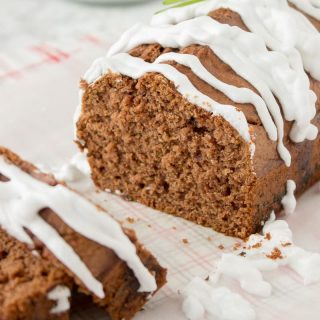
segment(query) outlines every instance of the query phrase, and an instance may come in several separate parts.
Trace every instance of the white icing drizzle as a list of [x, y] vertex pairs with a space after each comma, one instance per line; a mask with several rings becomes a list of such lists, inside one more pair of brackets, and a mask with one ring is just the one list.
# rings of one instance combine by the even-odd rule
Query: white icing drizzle
[[271, 295], [272, 288], [270, 284], [264, 280], [261, 271], [272, 270], [276, 269], [277, 265], [271, 260], [263, 259], [255, 261], [251, 261], [245, 258], [230, 253], [228, 254], [223, 254], [221, 258], [218, 263], [217, 271], [211, 279], [215, 284], [222, 275], [230, 277], [239, 282], [242, 289], [251, 294], [263, 297], [267, 297]]
[[70, 289], [67, 287], [62, 285], [58, 285], [47, 294], [48, 299], [51, 300], [56, 301], [56, 305], [50, 310], [50, 313], [55, 314], [59, 314], [69, 310], [70, 308], [70, 304], [69, 299], [71, 295]]
[[296, 199], [294, 195], [295, 189], [296, 191], [296, 185], [294, 181], [292, 180], [288, 180], [287, 183], [287, 192], [286, 194], [281, 201], [285, 214], [291, 214], [295, 211], [296, 205], [297, 204]]
[[[229, 86], [229, 97], [238, 95], [238, 100], [254, 103], [263, 124], [271, 139], [275, 139], [275, 125], [278, 132], [278, 152], [288, 167], [290, 166], [291, 158], [290, 154], [283, 144], [283, 129], [284, 123], [281, 113], [281, 109], [274, 96], [279, 99], [286, 120], [295, 121], [289, 137], [295, 142], [300, 142], [306, 139], [313, 140], [317, 137], [318, 129], [311, 122], [316, 113], [315, 105], [316, 95], [309, 89], [310, 85], [309, 80], [302, 67], [292, 62], [288, 57], [281, 53], [268, 51], [261, 37], [244, 31], [239, 28], [220, 23], [207, 16], [203, 16], [174, 25], [155, 27], [140, 24], [127, 31], [111, 48], [108, 53], [109, 57], [119, 52], [126, 52], [141, 44], [158, 43], [164, 47], [182, 48], [192, 44], [208, 45], [215, 53], [237, 73], [253, 85], [258, 91], [266, 102], [267, 107], [256, 100], [252, 102], [253, 90], [250, 99], [246, 99], [246, 95], [233, 87]], [[200, 61], [195, 65], [194, 60], [171, 54], [170, 59], [178, 62], [183, 59], [186, 64], [192, 65], [198, 76], [202, 75], [204, 67], [199, 67]], [[221, 89], [221, 84], [211, 78], [209, 83], [215, 87]], [[201, 76], [202, 80], [208, 81], [208, 71], [205, 76]], [[166, 59], [160, 56], [158, 60], [162, 62]], [[270, 121], [271, 115], [274, 120], [274, 124]]]
[[182, 308], [184, 313], [189, 320], [213, 319], [222, 320], [254, 320], [256, 316], [255, 312], [250, 303], [238, 294], [233, 292], [225, 287], [214, 287], [209, 283], [198, 277], [193, 278], [183, 292], [184, 299]]
[[[308, 19], [301, 13], [289, 7], [287, 0], [212, 0], [202, 2], [192, 5], [165, 11], [159, 14], [154, 15], [151, 24], [156, 25], [175, 24], [196, 17], [205, 15], [214, 10], [221, 8], [225, 8], [230, 9], [240, 14], [245, 24], [251, 31], [260, 36], [264, 40], [268, 47], [275, 51], [281, 51], [287, 54], [294, 62], [300, 64], [301, 58], [305, 68], [315, 79], [320, 80], [320, 65], [318, 61], [318, 57], [320, 49], [320, 34]], [[310, 7], [300, 3], [309, 1], [305, 0], [297, 0], [302, 7]]]
[[55, 229], [46, 222], [39, 214], [40, 210], [47, 207], [51, 208], [67, 225], [80, 234], [102, 245], [111, 249], [118, 255], [120, 259], [124, 260], [133, 271], [140, 284], [140, 292], [151, 292], [156, 290], [157, 286], [154, 278], [142, 263], [136, 253], [136, 248], [124, 233], [119, 223], [106, 214], [98, 210], [96, 206], [76, 193], [61, 185], [50, 186], [35, 179], [17, 167], [6, 162], [3, 157], [0, 157], [0, 172], [11, 180], [0, 184], [0, 225], [12, 236], [21, 241], [33, 246], [33, 241], [25, 230], [25, 228], [29, 230], [68, 268], [82, 281], [85, 286], [99, 298], [104, 298], [104, 293], [102, 284], [94, 278], [90, 271], [73, 249], [58, 233]]
[[257, 94], [253, 91], [249, 89], [245, 88], [239, 88], [228, 84], [221, 81], [214, 76], [203, 66], [198, 57], [188, 54], [171, 53], [163, 54], [156, 59], [156, 63], [158, 63], [170, 61], [174, 61], [180, 64], [190, 68], [194, 74], [207, 83], [213, 87], [217, 89], [223, 93], [228, 97], [235, 102], [240, 103], [249, 103], [253, 104], [256, 108], [258, 114], [267, 132], [270, 139], [276, 142], [277, 136], [277, 129], [269, 113], [266, 105], [263, 99]]
[[[248, 240], [241, 249], [231, 254], [223, 254], [221, 259], [218, 264], [217, 272], [210, 277], [210, 281], [216, 283], [224, 275], [239, 281], [241, 288], [250, 293], [256, 295], [265, 297], [271, 295], [271, 285], [263, 279], [262, 272], [274, 270], [281, 266], [287, 266], [299, 274], [302, 278], [305, 285], [315, 283], [320, 281], [320, 254], [309, 252], [293, 244], [292, 233], [286, 221], [282, 220], [275, 220], [275, 215], [272, 213], [270, 220], [265, 223], [263, 230], [262, 235], [258, 234], [251, 235]], [[245, 257], [239, 256], [239, 253], [245, 254]]]
[[254, 152], [254, 145], [251, 141], [248, 124], [246, 119], [243, 113], [232, 106], [226, 105], [222, 105], [213, 100], [196, 89], [187, 77], [172, 66], [165, 64], [153, 63], [149, 63], [139, 58], [133, 57], [126, 53], [121, 53], [105, 58], [101, 58], [95, 61], [91, 68], [87, 72], [84, 76], [84, 79], [89, 83], [96, 81], [99, 77], [109, 71], [122, 74], [130, 77], [134, 79], [138, 79], [146, 73], [151, 72], [158, 72], [174, 83], [175, 83], [177, 91], [191, 103], [195, 104], [204, 109], [216, 115], [222, 116], [227, 121], [228, 121], [251, 146], [251, 156]]
[[65, 164], [58, 170], [56, 172], [54, 171], [55, 178], [61, 181], [68, 182], [75, 182], [80, 180], [83, 178], [91, 175], [91, 169], [87, 160], [86, 156], [86, 152], [77, 152], [72, 158], [69, 162]]
[[305, 13], [316, 19], [320, 20], [320, 1], [318, 0], [289, 0], [289, 2], [290, 2], [296, 6], [299, 9]]

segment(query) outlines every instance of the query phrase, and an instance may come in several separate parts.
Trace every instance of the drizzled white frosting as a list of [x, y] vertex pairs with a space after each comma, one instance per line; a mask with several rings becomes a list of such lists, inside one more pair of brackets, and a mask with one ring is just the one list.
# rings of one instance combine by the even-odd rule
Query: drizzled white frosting
[[111, 249], [118, 255], [120, 259], [124, 260], [133, 271], [140, 284], [140, 292], [151, 292], [156, 290], [157, 286], [154, 278], [142, 263], [136, 253], [136, 248], [124, 233], [120, 225], [108, 215], [98, 210], [96, 206], [76, 193], [61, 185], [50, 186], [35, 179], [17, 167], [6, 162], [3, 157], [0, 157], [0, 172], [11, 180], [0, 184], [0, 225], [13, 237], [33, 247], [33, 241], [25, 230], [29, 230], [69, 269], [79, 278], [88, 289], [100, 298], [104, 297], [103, 285], [98, 281], [69, 244], [59, 235], [57, 231], [44, 220], [39, 214], [40, 210], [47, 207], [52, 209], [67, 225], [80, 234], [102, 245]]
[[91, 174], [91, 169], [87, 160], [86, 156], [86, 152], [79, 152], [74, 155], [70, 161], [69, 161], [56, 171], [54, 171], [55, 178], [61, 181], [68, 182], [74, 182], [82, 179], [83, 177], [92, 175]]
[[[216, 284], [222, 276], [227, 276], [239, 281], [241, 288], [251, 294], [262, 296], [269, 296], [272, 290], [271, 285], [263, 279], [263, 271], [271, 271], [276, 269], [280, 266], [287, 266], [299, 274], [302, 278], [305, 285], [314, 283], [320, 281], [320, 254], [309, 252], [293, 244], [292, 233], [287, 223], [283, 220], [275, 220], [275, 216], [273, 212], [270, 219], [265, 225], [263, 229], [262, 235], [258, 234], [251, 235], [243, 247], [234, 253], [224, 254], [218, 264], [216, 273], [210, 276], [210, 281]], [[245, 256], [239, 256], [240, 253]]]
[[194, 277], [190, 282], [182, 293], [184, 297], [183, 305], [182, 308], [188, 320], [194, 320], [210, 319], [225, 320], [254, 320], [256, 316], [255, 312], [250, 303], [238, 294], [233, 292], [225, 287], [215, 287], [206, 281], [198, 277]]
[[320, 1], [318, 0], [290, 0], [288, 1], [295, 5], [298, 9], [311, 16], [319, 20], [320, 20]]
[[240, 256], [238, 256], [232, 253], [227, 254], [223, 254], [219, 261], [217, 271], [211, 279], [215, 284], [222, 275], [230, 277], [239, 282], [242, 289], [253, 295], [264, 297], [271, 296], [272, 288], [269, 282], [264, 281], [261, 271], [268, 271], [275, 270], [278, 266], [272, 261], [267, 259], [254, 261], [255, 260], [249, 260]]
[[[248, 124], [243, 113], [232, 106], [222, 105], [213, 100], [196, 89], [190, 81], [187, 76], [181, 73], [175, 68], [167, 64], [153, 63], [149, 63], [139, 58], [133, 57], [126, 53], [120, 53], [109, 57], [97, 59], [84, 76], [84, 79], [89, 83], [96, 81], [99, 77], [109, 71], [122, 74], [130, 77], [136, 79], [149, 72], [157, 72], [163, 74], [168, 79], [175, 83], [177, 91], [183, 95], [189, 102], [195, 104], [216, 115], [220, 115], [230, 123], [249, 144], [251, 141]], [[253, 156], [254, 149], [253, 148], [254, 146], [251, 142], [251, 151]]]
[[[230, 9], [240, 14], [247, 27], [253, 32], [258, 35], [264, 40], [268, 47], [275, 51], [281, 51], [287, 54], [293, 62], [299, 64], [302, 59], [305, 69], [315, 78], [320, 80], [320, 65], [318, 62], [318, 57], [320, 49], [320, 34], [307, 18], [299, 12], [289, 7], [287, 0], [209, 0], [192, 5], [165, 11], [161, 13], [154, 15], [151, 24], [155, 25], [174, 24], [200, 16], [206, 15], [212, 11], [221, 8], [225, 8]], [[301, 6], [310, 8], [311, 0], [296, 0]], [[309, 5], [303, 4], [303, 2], [309, 2]]]
[[51, 300], [56, 301], [56, 305], [49, 311], [53, 314], [59, 314], [66, 311], [70, 309], [70, 304], [69, 299], [71, 295], [70, 289], [67, 287], [62, 285], [58, 285], [47, 294], [48, 299]]
[[281, 201], [285, 214], [291, 214], [295, 211], [296, 205], [296, 199], [294, 195], [294, 193], [296, 189], [296, 185], [294, 181], [292, 180], [288, 180], [287, 183], [287, 192], [286, 194]]
[[[290, 154], [283, 144], [284, 121], [280, 111], [282, 111], [287, 121], [295, 121], [289, 137], [295, 142], [300, 142], [306, 139], [312, 140], [316, 138], [318, 130], [311, 122], [315, 115], [316, 111], [315, 107], [316, 95], [309, 89], [310, 85], [309, 80], [301, 65], [294, 60], [281, 52], [269, 52], [260, 36], [244, 31], [239, 28], [220, 23], [207, 16], [203, 16], [179, 23], [180, 24], [155, 27], [141, 24], [135, 26], [126, 32], [110, 49], [104, 61], [100, 60], [100, 63], [108, 64], [108, 59], [120, 52], [127, 52], [137, 46], [143, 44], [158, 43], [164, 47], [182, 48], [192, 44], [207, 45], [226, 63], [237, 73], [253, 85], [261, 95], [262, 99], [252, 90], [237, 88], [219, 81], [205, 69], [196, 56], [172, 53], [161, 55], [154, 64], [171, 60], [178, 62], [191, 68], [194, 73], [203, 80], [224, 93], [235, 102], [252, 103], [256, 108], [258, 114], [271, 140], [278, 140], [278, 150], [281, 157], [289, 167], [291, 160]], [[280, 101], [281, 109], [275, 97]], [[298, 52], [294, 51], [298, 57]]]

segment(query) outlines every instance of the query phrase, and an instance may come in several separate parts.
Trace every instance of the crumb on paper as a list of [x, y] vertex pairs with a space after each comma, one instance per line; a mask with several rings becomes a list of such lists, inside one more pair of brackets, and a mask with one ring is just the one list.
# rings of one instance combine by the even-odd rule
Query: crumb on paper
[[256, 249], [260, 248], [262, 246], [262, 242], [257, 242], [257, 243], [251, 246], [251, 248]]
[[271, 235], [268, 231], [268, 233], [266, 233], [264, 238], [267, 240], [271, 240]]
[[173, 226], [172, 228], [173, 230], [177, 230], [176, 226]]
[[217, 247], [221, 250], [224, 250], [226, 248], [221, 244]]
[[291, 242], [287, 242], [285, 243], [281, 243], [282, 247], [286, 247], [292, 245], [292, 243]]
[[132, 217], [127, 217], [126, 219], [128, 223], [132, 224], [135, 223], [135, 219]]
[[212, 241], [212, 237], [208, 236], [207, 239], [207, 240], [211, 242]]
[[233, 249], [234, 251], [239, 249], [241, 247], [241, 243], [239, 242], [238, 242], [234, 244]]
[[182, 238], [182, 242], [185, 244], [189, 244], [189, 243], [188, 239], [184, 238], [183, 240]]
[[269, 255], [268, 253], [266, 256], [266, 257], [273, 260], [282, 259], [283, 259], [282, 253], [276, 246]]
[[246, 255], [246, 254], [243, 250], [240, 254], [239, 252], [239, 256], [245, 257]]
[[150, 228], [152, 228], [152, 225], [150, 224], [146, 225]]

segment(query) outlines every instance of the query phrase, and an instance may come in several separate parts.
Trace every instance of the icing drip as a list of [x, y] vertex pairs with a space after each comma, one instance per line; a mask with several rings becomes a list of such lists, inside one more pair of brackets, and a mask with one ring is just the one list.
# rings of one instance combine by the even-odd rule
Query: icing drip
[[49, 300], [53, 300], [56, 301], [56, 305], [52, 308], [50, 312], [53, 314], [57, 314], [62, 313], [70, 309], [70, 304], [69, 299], [71, 295], [70, 289], [65, 286], [59, 285], [49, 292], [47, 296]]
[[247, 301], [238, 294], [231, 291], [225, 287], [218, 287], [216, 288], [212, 286], [206, 281], [198, 277], [192, 279], [183, 292], [184, 298], [182, 309], [186, 316], [190, 320], [197, 320], [204, 319], [206, 315], [208, 319], [229, 320], [254, 320], [256, 316], [255, 312], [249, 302]]
[[[281, 266], [287, 266], [299, 274], [302, 278], [305, 285], [314, 283], [320, 281], [320, 254], [309, 252], [293, 244], [292, 233], [287, 223], [283, 220], [275, 220], [275, 216], [273, 212], [270, 220], [265, 223], [262, 234], [255, 234], [250, 236], [244, 247], [232, 254], [223, 254], [221, 259], [218, 264], [217, 272], [210, 277], [210, 281], [215, 283], [224, 275], [232, 278], [240, 282], [240, 286], [249, 293], [256, 295], [265, 297], [271, 295], [271, 285], [263, 279], [262, 272], [274, 270]], [[237, 268], [233, 268], [236, 264]]]
[[142, 59], [133, 57], [126, 53], [120, 53], [113, 56], [96, 60], [92, 66], [85, 75], [84, 79], [89, 83], [96, 81], [100, 76], [109, 71], [122, 74], [130, 77], [136, 79], [149, 72], [157, 72], [163, 75], [176, 85], [176, 90], [182, 95], [191, 103], [195, 104], [204, 109], [216, 115], [221, 116], [232, 125], [247, 142], [251, 143], [251, 154], [253, 155], [254, 151], [254, 147], [250, 137], [248, 124], [243, 113], [232, 106], [222, 105], [213, 100], [196, 89], [185, 75], [181, 73], [171, 66], [166, 64], [150, 63], [146, 62]]
[[[214, 10], [222, 8], [226, 8], [238, 13], [241, 17], [247, 27], [254, 33], [260, 36], [265, 42], [268, 47], [275, 51], [282, 51], [295, 63], [303, 62], [305, 68], [315, 79], [320, 80], [320, 65], [318, 60], [318, 56], [320, 49], [320, 35], [316, 29], [304, 15], [297, 11], [289, 7], [287, 0], [210, 0], [179, 8], [168, 10], [154, 16], [150, 24], [157, 25], [174, 24], [200, 16], [203, 16]], [[299, 3], [300, 7], [310, 8], [311, 3], [315, 6], [319, 2], [312, 0], [297, 0], [293, 2]], [[313, 8], [312, 12], [317, 13], [318, 9]]]
[[318, 0], [290, 0], [288, 1], [295, 5], [298, 9], [311, 16], [319, 20], [320, 20], [320, 1]]
[[91, 174], [91, 170], [88, 162], [86, 157], [86, 153], [84, 152], [79, 152], [73, 156], [71, 160], [60, 169], [54, 174], [57, 180], [63, 181], [66, 182], [74, 182], [82, 179], [83, 177], [92, 175]]
[[296, 205], [296, 200], [294, 194], [295, 189], [296, 191], [296, 185], [294, 181], [292, 180], [288, 180], [287, 183], [287, 192], [285, 196], [283, 198], [281, 202], [283, 206], [285, 214], [291, 214], [295, 211]]
[[272, 270], [276, 269], [277, 265], [272, 261], [267, 259], [256, 261], [251, 261], [239, 256], [229, 253], [231, 254], [223, 254], [218, 264], [217, 272], [211, 280], [216, 283], [222, 275], [224, 275], [239, 281], [241, 288], [250, 294], [259, 296], [263, 297], [267, 297], [271, 295], [272, 288], [270, 284], [264, 280], [261, 271]]
[[124, 260], [133, 271], [140, 284], [140, 292], [151, 292], [156, 290], [157, 286], [154, 278], [142, 263], [136, 253], [136, 248], [124, 233], [120, 225], [108, 215], [99, 211], [97, 207], [76, 193], [61, 185], [50, 186], [35, 179], [15, 166], [8, 163], [0, 156], [0, 172], [11, 179], [8, 183], [0, 183], [0, 224], [10, 235], [32, 247], [33, 241], [25, 230], [29, 230], [68, 268], [77, 276], [90, 291], [100, 298], [104, 297], [102, 284], [94, 278], [90, 271], [73, 249], [39, 214], [40, 210], [47, 207], [51, 208], [66, 224], [80, 234], [102, 245], [111, 249], [118, 255], [120, 259]]
[[[177, 25], [171, 26], [152, 27], [140, 24], [127, 31], [111, 48], [108, 53], [109, 57], [119, 52], [126, 52], [142, 44], [158, 43], [164, 47], [183, 48], [192, 44], [208, 45], [222, 61], [226, 63], [237, 73], [253, 85], [258, 91], [266, 102], [266, 106], [256, 99], [256, 94], [251, 90], [241, 91], [227, 85], [222, 86], [213, 76], [208, 77], [208, 72], [203, 73], [205, 68], [197, 61], [188, 57], [184, 58], [176, 54], [164, 55], [177, 62], [184, 60], [183, 64], [191, 65], [198, 76], [220, 90], [228, 88], [229, 96], [241, 100], [253, 103], [270, 138], [275, 138], [275, 125], [278, 133], [278, 152], [288, 167], [291, 162], [291, 155], [282, 143], [284, 122], [281, 113], [281, 109], [274, 96], [280, 101], [285, 118], [289, 121], [295, 121], [289, 137], [295, 142], [300, 142], [306, 139], [312, 140], [316, 138], [318, 130], [311, 122], [316, 113], [315, 105], [316, 97], [313, 91], [309, 90], [310, 85], [308, 77], [301, 66], [293, 62], [281, 53], [268, 51], [262, 39], [258, 36], [244, 31], [237, 27], [221, 24], [209, 17], [203, 16], [188, 21], [184, 21]], [[157, 62], [163, 62], [167, 58], [160, 56]], [[248, 91], [252, 92], [249, 100], [246, 96]], [[255, 94], [255, 101], [251, 100]], [[271, 116], [274, 120], [274, 125], [271, 120]]]
[[156, 63], [158, 63], [170, 61], [174, 61], [180, 64], [190, 68], [194, 74], [204, 81], [209, 84], [223, 93], [229, 98], [235, 102], [240, 103], [249, 103], [253, 104], [256, 108], [258, 114], [267, 132], [270, 139], [274, 141], [277, 139], [277, 129], [269, 113], [266, 105], [264, 101], [261, 97], [251, 90], [246, 88], [239, 88], [225, 83], [221, 81], [212, 75], [201, 63], [198, 57], [188, 54], [171, 53], [163, 54], [156, 59]]

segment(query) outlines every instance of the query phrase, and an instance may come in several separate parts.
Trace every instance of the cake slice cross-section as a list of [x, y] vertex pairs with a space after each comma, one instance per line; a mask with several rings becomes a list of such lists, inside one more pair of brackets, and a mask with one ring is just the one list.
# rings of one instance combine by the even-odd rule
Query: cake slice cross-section
[[320, 42], [320, 22], [316, 14], [308, 15], [311, 2], [306, 6], [294, 6], [300, 1], [228, 0], [208, 0], [187, 6], [171, 9], [155, 15], [150, 24], [138, 24], [123, 34], [105, 56], [96, 60], [81, 81], [81, 101], [75, 117], [77, 143], [86, 155], [91, 168], [92, 179], [100, 189], [123, 193], [127, 197], [164, 212], [187, 219], [226, 234], [243, 238], [260, 230], [272, 211], [279, 212], [282, 208], [281, 201], [287, 192], [288, 180], [296, 185], [295, 196], [299, 195], [320, 178], [320, 145], [318, 131], [320, 124], [320, 70], [319, 66]]
[[34, 319], [29, 314], [40, 315], [35, 319], [67, 319], [70, 293], [69, 288], [73, 288], [91, 297], [96, 304], [106, 310], [111, 319], [131, 319], [142, 307], [153, 294], [165, 284], [166, 272], [159, 264], [153, 255], [140, 244], [132, 230], [124, 228], [103, 210], [59, 182], [51, 175], [42, 173], [35, 167], [7, 149], [0, 147], [0, 172], [1, 176], [0, 189], [0, 214], [1, 240], [0, 273], [3, 278], [1, 294], [3, 301], [0, 305], [0, 315], [5, 314], [1, 319], [15, 319], [10, 313], [15, 310], [16, 319]]

